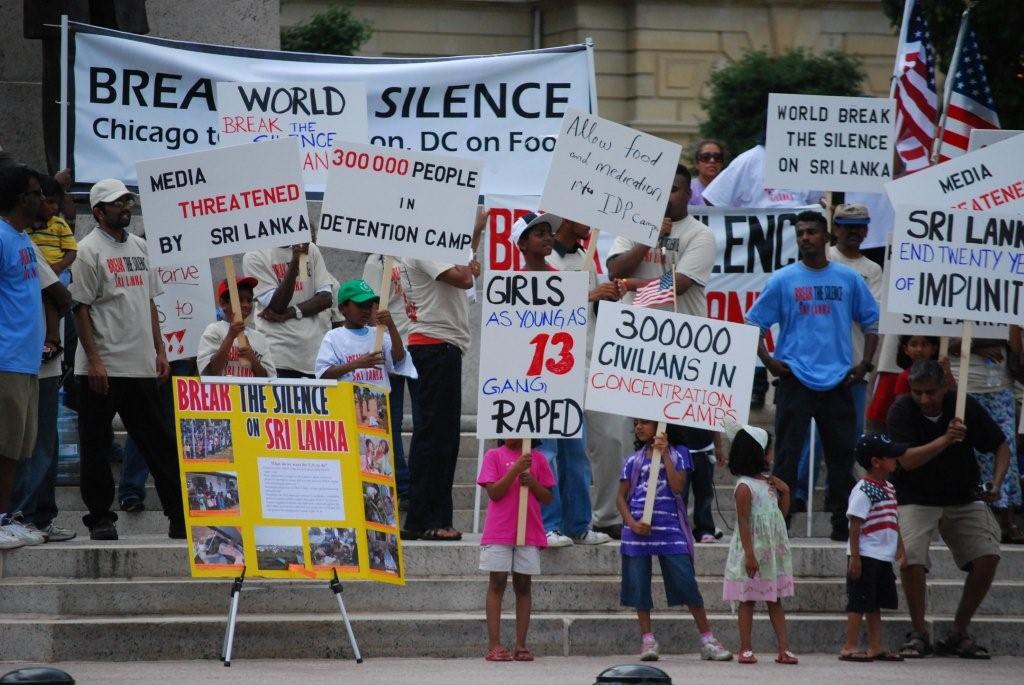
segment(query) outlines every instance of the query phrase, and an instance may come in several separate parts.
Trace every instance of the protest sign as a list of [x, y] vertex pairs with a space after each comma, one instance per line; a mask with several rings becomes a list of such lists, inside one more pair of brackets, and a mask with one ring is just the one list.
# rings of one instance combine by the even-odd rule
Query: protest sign
[[479, 438], [544, 437], [568, 438], [582, 435], [587, 332], [589, 275], [585, 272], [489, 272], [484, 283], [484, 302], [481, 319], [479, 394], [477, 433]]
[[587, 386], [586, 409], [720, 431], [728, 420], [745, 423], [748, 416], [759, 331], [756, 327], [603, 301], [599, 310]]
[[145, 212], [147, 241], [152, 262], [156, 265], [165, 265], [236, 254], [251, 250], [309, 242], [309, 228], [299, 160], [299, 143], [292, 137], [277, 140], [242, 145], [139, 162], [140, 198]]
[[997, 210], [1024, 213], [1024, 165], [1020, 164], [1024, 156], [1024, 136], [1015, 136], [885, 184], [885, 190], [893, 204], [945, 207], [978, 211]]
[[591, 85], [593, 77], [593, 48], [582, 44], [497, 55], [420, 58], [361, 57], [306, 54], [168, 40], [159, 37], [135, 35], [72, 22], [65, 69], [74, 95], [69, 113], [68, 158], [83, 189], [102, 178], [119, 178], [130, 186], [136, 185], [135, 164], [140, 160], [216, 147], [219, 128], [215, 84], [219, 82], [365, 82], [369, 115], [368, 143], [398, 149], [432, 151], [485, 161], [481, 184], [486, 191], [539, 195], [563, 114], [569, 106], [588, 112], [597, 99]]
[[540, 202], [545, 211], [648, 245], [655, 245], [664, 215], [681, 150], [679, 145], [569, 107], [565, 113]]
[[201, 337], [207, 325], [216, 320], [215, 299], [209, 260], [203, 259], [193, 263], [162, 267], [155, 267], [164, 292], [155, 298], [161, 332], [165, 340], [168, 360], [172, 361], [196, 356]]
[[317, 236], [317, 245], [342, 249], [404, 257], [411, 257], [458, 264], [468, 264], [478, 198], [481, 168], [478, 161], [426, 153], [397, 150], [370, 145], [349, 143], [334, 150]]
[[839, 191], [881, 192], [884, 182], [891, 179], [894, 143], [895, 100], [879, 98], [805, 95], [770, 93], [766, 121], [765, 182], [768, 187], [802, 189], [825, 189]]
[[284, 83], [259, 83], [219, 82], [216, 87], [218, 145], [227, 146], [292, 137], [299, 140], [304, 186], [307, 193], [323, 193], [335, 149], [347, 142], [366, 143], [368, 136], [366, 87], [363, 83], [326, 83], [322, 82]]
[[340, 577], [375, 580], [398, 585], [405, 582], [397, 522], [398, 514], [387, 394], [376, 387], [315, 381], [223, 383], [179, 377], [173, 379], [175, 414], [191, 572], [194, 577], [235, 577], [244, 565], [246, 575], [273, 578], [331, 578], [335, 569]]
[[968, 151], [971, 152], [983, 148], [1001, 141], [1024, 133], [1024, 130], [996, 129], [987, 129], [973, 128], [970, 133]]
[[1024, 318], [1024, 218], [1014, 215], [924, 208], [914, 205], [897, 205], [887, 298], [887, 307], [891, 312], [996, 323], [1019, 324]]

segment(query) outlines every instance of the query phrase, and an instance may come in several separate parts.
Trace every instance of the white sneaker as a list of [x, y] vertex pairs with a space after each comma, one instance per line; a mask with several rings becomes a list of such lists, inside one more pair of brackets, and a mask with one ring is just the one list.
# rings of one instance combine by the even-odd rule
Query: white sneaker
[[548, 547], [563, 547], [570, 546], [574, 543], [572, 539], [556, 531], [549, 531], [546, 535]]
[[645, 638], [642, 642], [642, 647], [640, 657], [641, 661], [655, 661], [659, 660], [659, 647], [657, 641], [652, 638]]
[[75, 531], [58, 526], [52, 523], [46, 528], [42, 532], [47, 542], [61, 542], [70, 540], [75, 538], [77, 534]]
[[588, 530], [587, 532], [572, 539], [574, 544], [589, 545], [597, 545], [610, 542], [612, 539], [609, 535], [591, 530]]
[[702, 660], [719, 661], [730, 661], [733, 657], [732, 653], [727, 650], [716, 638], [710, 641], [705, 643], [701, 646], [700, 652]]
[[0, 526], [0, 550], [7, 550], [19, 548], [25, 545], [25, 542], [10, 532], [8, 532], [6, 526]]
[[23, 541], [24, 545], [29, 546], [42, 544], [46, 541], [44, 535], [33, 526], [30, 527], [9, 516], [6, 516], [0, 526], [11, 534], [17, 537]]

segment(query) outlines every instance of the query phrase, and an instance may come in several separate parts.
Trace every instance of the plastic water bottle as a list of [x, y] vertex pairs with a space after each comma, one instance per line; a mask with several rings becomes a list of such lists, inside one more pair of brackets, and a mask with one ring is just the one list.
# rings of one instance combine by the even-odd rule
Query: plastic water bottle
[[1002, 383], [1003, 375], [1000, 365], [990, 359], [985, 358], [986, 374], [986, 387], [997, 387]]
[[79, 481], [80, 464], [77, 413], [64, 405], [64, 391], [62, 387], [59, 392], [57, 423], [59, 441], [58, 442], [58, 466], [57, 481], [58, 485], [77, 485]]

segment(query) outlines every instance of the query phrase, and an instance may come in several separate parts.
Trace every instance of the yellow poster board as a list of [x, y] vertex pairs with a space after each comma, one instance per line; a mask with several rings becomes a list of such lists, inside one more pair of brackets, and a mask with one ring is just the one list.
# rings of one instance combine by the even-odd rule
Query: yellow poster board
[[191, 572], [193, 577], [234, 577], [245, 567], [246, 575], [270, 578], [331, 578], [335, 569], [340, 577], [404, 585], [404, 569], [398, 529], [398, 508], [387, 392], [375, 387], [330, 381], [269, 379], [222, 380], [175, 377], [174, 382], [175, 417]]

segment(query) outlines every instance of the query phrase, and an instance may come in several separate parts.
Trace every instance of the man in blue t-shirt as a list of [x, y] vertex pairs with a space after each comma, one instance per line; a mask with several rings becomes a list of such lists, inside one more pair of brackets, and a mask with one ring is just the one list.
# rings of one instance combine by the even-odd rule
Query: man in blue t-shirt
[[[757, 353], [767, 369], [777, 377], [775, 430], [777, 443], [774, 473], [794, 488], [799, 459], [811, 418], [815, 419], [821, 436], [828, 473], [826, 506], [832, 513], [832, 540], [845, 541], [848, 536], [845, 508], [854, 481], [852, 475], [853, 454], [856, 438], [855, 407], [850, 387], [874, 367], [871, 363], [877, 344], [878, 306], [858, 272], [827, 259], [828, 231], [824, 216], [810, 210], [797, 215], [795, 226], [800, 260], [772, 274], [746, 319], [763, 332]], [[851, 324], [857, 322], [864, 333], [863, 359], [852, 365]], [[776, 323], [780, 330], [774, 357], [767, 351], [763, 336]]]

